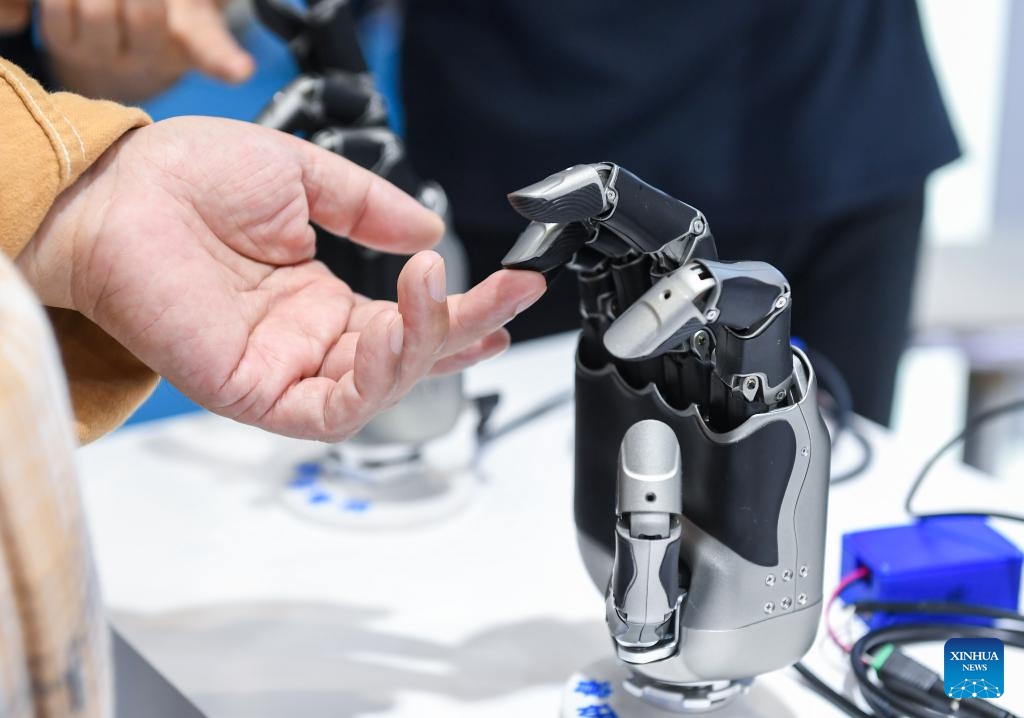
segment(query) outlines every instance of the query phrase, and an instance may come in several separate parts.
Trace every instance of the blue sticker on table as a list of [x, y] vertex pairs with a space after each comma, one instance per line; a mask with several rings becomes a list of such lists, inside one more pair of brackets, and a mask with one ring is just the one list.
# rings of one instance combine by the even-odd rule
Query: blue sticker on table
[[330, 495], [324, 492], [320, 491], [315, 491], [309, 495], [307, 500], [312, 504], [319, 504], [327, 502], [331, 499]]
[[617, 714], [610, 706], [601, 704], [599, 705], [586, 706], [577, 709], [579, 718], [618, 718]]
[[585, 696], [606, 699], [612, 694], [613, 690], [610, 682], [591, 680], [579, 680], [574, 692]]
[[309, 476], [299, 475], [290, 482], [290, 486], [293, 488], [305, 488], [314, 486], [317, 482], [317, 477], [313, 476]]

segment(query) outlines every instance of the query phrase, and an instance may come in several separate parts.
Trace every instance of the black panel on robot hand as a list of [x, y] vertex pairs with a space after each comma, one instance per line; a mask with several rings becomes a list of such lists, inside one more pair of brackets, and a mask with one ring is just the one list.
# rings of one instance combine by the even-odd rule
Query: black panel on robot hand
[[616, 498], [618, 441], [637, 422], [654, 418], [664, 422], [675, 431], [680, 445], [688, 497], [683, 515], [743, 558], [764, 567], [778, 564], [778, 527], [781, 510], [795, 461], [796, 439], [790, 426], [784, 421], [770, 422], [734, 444], [705, 434], [695, 416], [683, 413], [667, 405], [657, 392], [637, 392], [628, 386], [613, 365], [594, 372], [577, 362], [576, 383], [575, 503], [574, 514], [578, 529], [613, 555], [616, 541]]
[[[624, 240], [632, 249], [645, 253], [657, 253], [674, 240], [679, 239], [694, 230], [694, 222], [701, 218], [701, 213], [694, 207], [650, 185], [623, 168], [617, 168], [614, 174], [615, 211], [601, 221], [610, 229]], [[694, 234], [698, 236], [705, 232], [707, 226], [701, 226]]]

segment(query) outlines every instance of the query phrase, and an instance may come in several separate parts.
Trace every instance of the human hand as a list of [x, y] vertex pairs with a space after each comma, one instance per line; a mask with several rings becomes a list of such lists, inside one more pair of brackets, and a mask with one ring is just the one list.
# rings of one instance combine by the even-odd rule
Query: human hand
[[222, 9], [225, 0], [40, 0], [41, 27], [56, 78], [63, 87], [81, 94], [127, 102], [141, 101], [167, 88], [187, 70], [197, 69], [215, 78], [230, 82], [239, 82], [248, 78], [254, 70], [254, 61], [237, 43], [228, 30]]
[[443, 233], [440, 219], [390, 184], [351, 163], [297, 138], [250, 124], [205, 118], [178, 118], [130, 132], [60, 198], [17, 263], [45, 304], [79, 310], [197, 402], [220, 414], [288, 435], [336, 442], [354, 433], [376, 414], [394, 403], [419, 379], [431, 373], [457, 370], [504, 349], [510, 339], [502, 326], [542, 294], [546, 284], [539, 273], [501, 270], [464, 294], [445, 298], [444, 264], [437, 254], [424, 250], [409, 260], [398, 282], [398, 304], [359, 297], [314, 259], [312, 219], [330, 231], [377, 249], [408, 253], [432, 246]]
[[0, 35], [17, 33], [25, 29], [29, 22], [31, 14], [31, 0], [0, 0]]

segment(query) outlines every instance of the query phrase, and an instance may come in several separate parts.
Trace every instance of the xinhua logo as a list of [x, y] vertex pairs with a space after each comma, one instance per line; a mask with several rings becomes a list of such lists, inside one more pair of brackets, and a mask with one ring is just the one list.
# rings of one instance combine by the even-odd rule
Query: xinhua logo
[[965, 638], [955, 638], [947, 641], [945, 645], [945, 660], [944, 685], [946, 694], [953, 699], [983, 698], [991, 699], [1000, 697], [1004, 691], [1004, 644], [1000, 640], [992, 638], [969, 639]]

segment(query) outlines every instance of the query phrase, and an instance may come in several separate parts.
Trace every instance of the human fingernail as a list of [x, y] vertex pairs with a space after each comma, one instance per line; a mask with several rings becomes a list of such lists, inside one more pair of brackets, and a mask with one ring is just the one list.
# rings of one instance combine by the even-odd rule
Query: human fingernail
[[498, 348], [491, 353], [485, 354], [481, 359], [481, 361], [486, 360], [491, 360], [503, 355], [511, 348], [507, 345], [503, 345]]
[[247, 53], [241, 52], [233, 52], [225, 54], [221, 61], [220, 70], [223, 75], [223, 79], [233, 83], [238, 83], [248, 79], [252, 74], [254, 70], [254, 63], [252, 59]]
[[518, 304], [510, 316], [505, 320], [504, 324], [507, 324], [512, 321], [518, 316], [538, 301], [540, 297], [545, 293], [543, 289], [539, 292], [524, 300]]
[[426, 273], [426, 285], [429, 296], [436, 302], [441, 303], [445, 302], [447, 297], [446, 286], [446, 274], [444, 261], [441, 259]]
[[404, 340], [404, 323], [402, 317], [399, 315], [392, 320], [387, 330], [390, 349], [396, 355], [400, 355], [402, 351]]
[[537, 302], [542, 297], [546, 290], [545, 286], [529, 298], [520, 303], [516, 308], [514, 316], [517, 316]]

